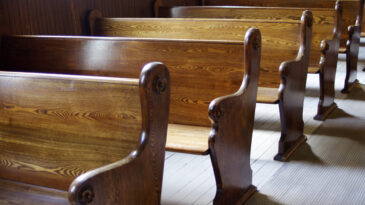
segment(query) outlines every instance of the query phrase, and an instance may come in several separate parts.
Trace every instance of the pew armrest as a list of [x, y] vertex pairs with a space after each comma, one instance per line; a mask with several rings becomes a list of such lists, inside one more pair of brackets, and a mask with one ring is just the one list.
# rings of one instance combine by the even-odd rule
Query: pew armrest
[[168, 70], [165, 66], [159, 63], [150, 63], [144, 67], [140, 77], [140, 97], [142, 113], [142, 129], [138, 146], [129, 156], [119, 161], [88, 172], [76, 178], [71, 185], [69, 189], [69, 201], [73, 204], [83, 205], [91, 203], [96, 204], [144, 204], [149, 201], [152, 204], [159, 204], [161, 195], [162, 179], [164, 160], [168, 118], [169, 108], [169, 95], [170, 91]]

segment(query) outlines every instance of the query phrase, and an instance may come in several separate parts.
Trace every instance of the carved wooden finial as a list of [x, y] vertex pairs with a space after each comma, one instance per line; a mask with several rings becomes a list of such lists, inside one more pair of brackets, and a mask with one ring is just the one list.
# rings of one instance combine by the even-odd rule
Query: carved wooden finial
[[159, 94], [163, 93], [166, 89], [167, 85], [167, 80], [166, 78], [162, 78], [158, 76], [159, 77], [156, 77], [154, 85], [155, 89], [155, 91]]
[[82, 204], [88, 204], [92, 202], [95, 196], [93, 189], [91, 186], [87, 186], [83, 188], [82, 191], [78, 192], [80, 193], [79, 196], [79, 202]]

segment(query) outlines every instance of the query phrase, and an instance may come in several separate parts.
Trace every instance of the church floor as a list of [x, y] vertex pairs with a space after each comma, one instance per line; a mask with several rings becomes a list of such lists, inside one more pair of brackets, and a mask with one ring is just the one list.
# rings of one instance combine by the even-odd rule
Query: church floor
[[[319, 90], [319, 75], [312, 74], [308, 75], [307, 86], [303, 117], [305, 125], [304, 133], [308, 137], [308, 141], [295, 152], [288, 162], [278, 162], [273, 160], [274, 155], [276, 154], [280, 135], [280, 123], [278, 105], [258, 104], [256, 110], [251, 156], [251, 165], [253, 172], [253, 184], [258, 187], [258, 192], [246, 203], [252, 205], [261, 204], [329, 204], [334, 205], [365, 204], [365, 74], [362, 70], [365, 65], [365, 39], [362, 39], [358, 67], [358, 79], [360, 83], [350, 94], [344, 95], [340, 91], [343, 87], [345, 75], [345, 56], [340, 54], [336, 77], [336, 102], [338, 107], [324, 123], [313, 119], [317, 109]], [[194, 204], [201, 205], [211, 204], [216, 192], [215, 181], [209, 156], [204, 156], [167, 152], [166, 156], [162, 194], [162, 205], [182, 204], [186, 205]]]

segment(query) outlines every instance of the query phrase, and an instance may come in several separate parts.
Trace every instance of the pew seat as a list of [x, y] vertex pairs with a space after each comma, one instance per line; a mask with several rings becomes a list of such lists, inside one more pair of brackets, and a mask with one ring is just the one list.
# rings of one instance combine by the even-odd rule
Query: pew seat
[[195, 154], [209, 154], [208, 138], [212, 127], [196, 126], [187, 125], [173, 124], [168, 124], [168, 131], [166, 145], [166, 149], [172, 151], [183, 152]]

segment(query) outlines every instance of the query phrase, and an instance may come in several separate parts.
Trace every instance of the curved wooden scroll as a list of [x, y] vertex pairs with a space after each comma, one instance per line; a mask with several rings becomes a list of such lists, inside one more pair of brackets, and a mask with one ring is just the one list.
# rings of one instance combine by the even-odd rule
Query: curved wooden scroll
[[332, 40], [323, 40], [321, 44], [321, 49], [322, 53], [321, 58], [319, 65], [320, 85], [320, 100], [319, 100], [317, 113], [314, 119], [319, 120], [325, 120], [331, 112], [338, 107], [334, 101], [335, 95], [335, 80], [337, 65], [340, 43], [342, 20], [342, 1], [338, 0], [335, 7], [336, 13], [336, 23], [334, 27], [333, 36]]
[[259, 29], [251, 28], [246, 32], [245, 41], [245, 72], [243, 81], [239, 90], [233, 95], [217, 98], [210, 103], [209, 110], [209, 116], [213, 124], [209, 142], [211, 157], [213, 167], [217, 184], [217, 192], [214, 200], [214, 204], [240, 204], [247, 200], [257, 190], [252, 184], [252, 171], [250, 165], [250, 159], [251, 143], [254, 120], [260, 62], [261, 42], [261, 35]]
[[83, 205], [88, 204], [160, 204], [164, 159], [164, 149], [166, 141], [167, 128], [169, 109], [169, 97], [170, 89], [169, 74], [167, 68], [163, 65], [159, 63], [152, 63], [145, 66], [144, 67], [140, 77], [140, 95], [142, 114], [142, 129], [140, 137], [140, 141], [136, 151], [132, 152], [127, 158], [114, 163], [88, 172], [76, 178], [71, 185], [69, 189], [69, 201], [73, 204]]
[[283, 62], [280, 67], [280, 71], [282, 80], [282, 84], [280, 88], [280, 96], [279, 105], [281, 124], [282, 127], [281, 136], [279, 143], [279, 152], [274, 158], [275, 160], [282, 161], [286, 161], [290, 156], [302, 143], [306, 141], [306, 137], [303, 133], [304, 124], [303, 121], [303, 108], [307, 74], [309, 61], [309, 54], [311, 43], [311, 39], [313, 20], [311, 12], [307, 10], [303, 12], [301, 27], [301, 42], [299, 52], [296, 60], [292, 61]]

